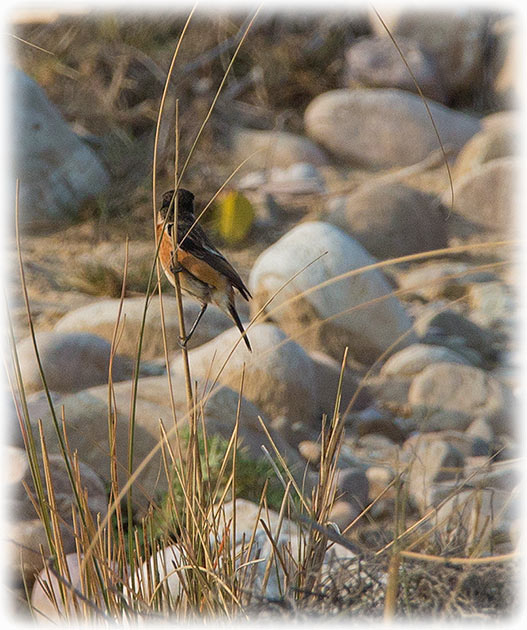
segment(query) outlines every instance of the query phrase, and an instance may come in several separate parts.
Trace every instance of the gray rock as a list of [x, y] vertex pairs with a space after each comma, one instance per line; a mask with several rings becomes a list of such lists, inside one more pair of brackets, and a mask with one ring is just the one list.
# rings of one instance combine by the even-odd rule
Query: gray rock
[[518, 153], [518, 130], [512, 119], [502, 124], [489, 125], [485, 127], [477, 133], [467, 142], [458, 155], [455, 162], [453, 170], [453, 175], [455, 180], [459, 180], [464, 175], [476, 170], [481, 166], [495, 159], [513, 156]]
[[[479, 8], [451, 7], [447, 10], [416, 9], [415, 7], [395, 7], [382, 10], [382, 17], [390, 32], [398, 41], [400, 37], [406, 38], [418, 45], [432, 57], [439, 70], [443, 86], [450, 95], [470, 89], [479, 76], [482, 66], [486, 41], [487, 16]], [[370, 21], [374, 32], [389, 40], [388, 34], [376, 15], [371, 10]]]
[[[53, 391], [62, 392], [73, 392], [108, 382], [111, 350], [111, 344], [97, 335], [79, 332], [65, 333], [55, 331], [37, 332], [36, 339], [40, 359], [48, 388]], [[43, 386], [32, 340], [30, 337], [22, 341], [17, 348], [21, 371], [25, 389], [29, 393], [42, 390]], [[112, 378], [115, 383], [132, 377], [134, 364], [131, 358], [115, 355], [112, 362]]]
[[441, 362], [455, 363], [469, 366], [469, 362], [461, 355], [448, 348], [440, 346], [435, 346], [427, 344], [412, 344], [406, 348], [392, 355], [381, 368], [380, 375], [387, 376], [409, 377], [414, 376], [430, 365]]
[[[42, 543], [45, 556], [49, 551], [44, 525], [36, 513], [33, 502], [28, 495], [28, 490], [36, 501], [36, 493], [32, 475], [25, 451], [15, 447], [7, 447], [9, 477], [6, 484], [8, 491], [7, 513], [10, 520], [6, 523], [8, 534], [5, 539], [10, 540], [6, 550], [11, 559], [10, 566], [16, 573], [14, 577], [18, 579], [22, 575], [27, 579], [32, 580], [35, 572], [42, 568], [43, 562], [39, 547]], [[51, 454], [48, 457], [50, 475], [52, 482], [64, 550], [67, 553], [75, 551], [75, 538], [73, 533], [72, 506], [75, 500], [63, 458], [59, 455]], [[101, 478], [92, 468], [84, 463], [79, 462], [81, 483], [88, 497], [87, 504], [95, 523], [99, 513], [102, 519], [106, 514], [108, 502], [105, 487]], [[39, 469], [45, 486], [43, 462], [39, 459]]]
[[141, 564], [135, 571], [134, 580], [130, 579], [129, 589], [132, 589], [134, 602], [138, 600], [149, 601], [156, 595], [161, 596], [165, 602], [175, 602], [185, 594], [180, 574], [188, 564], [184, 560], [184, 555], [176, 544], [161, 548], [155, 555]]
[[515, 492], [504, 492], [493, 489], [479, 488], [464, 488], [462, 484], [445, 483], [443, 488], [438, 484], [435, 495], [435, 502], [439, 507], [429, 526], [435, 526], [440, 534], [449, 536], [456, 535], [459, 544], [464, 543], [463, 548], [465, 554], [473, 551], [476, 544], [479, 553], [495, 555], [497, 551], [497, 544], [504, 541], [510, 540], [511, 526], [518, 517], [519, 505], [515, 495], [519, 495], [517, 488]]
[[[421, 161], [438, 148], [438, 140], [425, 107], [419, 96], [399, 89], [373, 89], [335, 90], [321, 94], [310, 103], [305, 112], [305, 125], [308, 135], [318, 142], [337, 158], [349, 164], [374, 169], [390, 168], [400, 166], [407, 166]], [[428, 103], [443, 144], [457, 152], [480, 128], [480, 122], [471, 116], [451, 110], [435, 102]]]
[[356, 192], [337, 201], [334, 209], [328, 218], [333, 223], [358, 240], [371, 255], [382, 260], [446, 247], [448, 243], [445, 215], [436, 197], [399, 183], [363, 186]]
[[[71, 311], [56, 323], [55, 330], [61, 332], [89, 332], [111, 341], [113, 336], [120, 307], [120, 299], [108, 299], [95, 302]], [[145, 303], [144, 296], [123, 299], [120, 323], [122, 330], [117, 350], [121, 354], [135, 359]], [[161, 321], [161, 312], [158, 295], [150, 301], [146, 317], [141, 356], [146, 359], [164, 356], [164, 346]], [[189, 350], [208, 341], [232, 326], [232, 321], [215, 306], [209, 306], [188, 346]], [[179, 349], [179, 324], [176, 298], [171, 296], [163, 296], [163, 308], [168, 352]], [[200, 309], [199, 303], [192, 299], [184, 299], [185, 320], [188, 326], [193, 322]]]
[[513, 297], [508, 287], [501, 282], [497, 281], [474, 284], [469, 287], [468, 297], [471, 309], [470, 319], [481, 326], [491, 328], [509, 319], [515, 311], [515, 306]]
[[[272, 418], [284, 415], [291, 423], [300, 422], [310, 425], [319, 421], [316, 393], [315, 370], [312, 360], [302, 347], [292, 340], [288, 340], [286, 334], [275, 325], [268, 323], [261, 323], [250, 328], [248, 333], [253, 350], [251, 354], [240, 340], [240, 334], [237, 328], [231, 328], [209, 342], [189, 353], [189, 360], [192, 374], [194, 378], [214, 380], [218, 376], [219, 382], [238, 391], [241, 385], [243, 376], [243, 396], [258, 406]], [[172, 373], [181, 374], [180, 361], [173, 361]], [[236, 343], [236, 350], [231, 354]]]
[[336, 478], [336, 499], [347, 502], [357, 510], [357, 514], [362, 512], [369, 502], [369, 482], [365, 470], [357, 468], [345, 468], [337, 471]]
[[[315, 371], [315, 379], [317, 392], [316, 397], [320, 412], [331, 415], [334, 410], [341, 371], [341, 363], [324, 353], [317, 351], [311, 351], [309, 355], [313, 362]], [[371, 404], [371, 398], [366, 384], [349, 369], [345, 368], [342, 375], [341, 400], [340, 407], [342, 414], [350, 405], [350, 410], [363, 410]]]
[[[474, 350], [483, 357], [492, 360], [496, 358], [496, 352], [493, 345], [495, 336], [492, 331], [483, 328], [466, 317], [449, 309], [438, 311], [436, 305], [432, 306], [421, 311], [420, 317], [416, 320], [415, 329], [424, 343], [441, 344], [452, 348], [456, 345], [460, 348], [458, 353], [462, 353], [462, 345]], [[453, 344], [452, 341], [456, 338], [460, 339], [461, 344]], [[474, 361], [469, 361], [474, 364]]]
[[308, 163], [318, 166], [326, 164], [328, 160], [323, 150], [308, 138], [283, 131], [268, 131], [240, 128], [234, 128], [231, 135], [232, 149], [232, 156], [237, 168], [243, 160], [248, 158], [257, 151], [259, 152], [249, 159], [244, 168], [252, 169], [275, 167], [286, 168], [301, 162]]
[[497, 279], [496, 275], [489, 271], [479, 270], [475, 266], [464, 262], [444, 261], [440, 262], [423, 263], [397, 274], [397, 281], [400, 288], [431, 301], [443, 298], [456, 299], [466, 294], [468, 285], [475, 283], [492, 281]]
[[[249, 286], [253, 294], [251, 308], [255, 314], [273, 295], [273, 300], [264, 310], [289, 335], [311, 350], [321, 350], [341, 362], [345, 346], [349, 347], [350, 355], [363, 363], [373, 362], [382, 352], [395, 350], [400, 337], [401, 347], [416, 340], [411, 331], [411, 322], [399, 300], [391, 294], [392, 290], [382, 273], [375, 269], [360, 271], [375, 261], [359, 243], [334, 226], [321, 222], [305, 222], [294, 228], [260, 255], [251, 270]], [[334, 282], [330, 280], [342, 275], [344, 279]], [[323, 254], [319, 261], [313, 262], [319, 254]]]
[[[73, 597], [71, 589], [65, 589], [65, 601], [62, 596], [62, 590], [58, 578], [48, 570], [44, 568], [40, 572], [36, 579], [31, 592], [31, 601], [32, 611], [36, 619], [41, 623], [49, 622], [60, 623], [77, 616], [78, 611], [77, 606], [78, 599]], [[70, 553], [64, 556], [69, 574], [69, 584], [82, 593], [82, 584], [78, 557], [77, 553]]]
[[12, 68], [10, 75], [13, 103], [17, 105], [12, 108], [12, 124], [17, 138], [14, 144], [14, 176], [20, 180], [19, 205], [20, 227], [32, 231], [63, 226], [77, 217], [80, 206], [86, 200], [102, 193], [110, 183], [109, 176], [94, 152], [73, 132], [58, 110], [49, 100], [41, 87], [20, 70]]
[[[348, 87], [398, 88], [417, 93], [417, 89], [412, 77], [399, 52], [390, 39], [379, 36], [361, 38], [347, 50], [345, 72]], [[435, 62], [416, 42], [399, 36], [397, 43], [412, 71], [423, 94], [427, 97], [439, 102], [445, 102], [446, 96]]]
[[[475, 225], [478, 230], [496, 235], [515, 235], [515, 220], [516, 188], [519, 176], [517, 157], [503, 157], [488, 161], [480, 167], [456, 180], [454, 211], [464, 219]], [[449, 203], [451, 192], [447, 189], [443, 196], [444, 204]]]
[[[429, 431], [454, 428], [465, 430], [476, 417], [484, 417], [497, 434], [511, 434], [513, 430], [512, 414], [513, 410], [513, 396], [509, 389], [480, 368], [450, 363], [438, 363], [427, 367], [414, 378], [409, 389], [408, 400], [411, 405], [423, 411], [422, 427]], [[449, 417], [456, 422], [453, 427], [445, 422]]]
[[494, 41], [491, 50], [491, 57], [489, 65], [494, 99], [496, 106], [502, 108], [512, 108], [518, 106], [518, 88], [519, 84], [518, 77], [518, 65], [521, 53], [521, 43], [517, 19], [511, 15], [495, 22], [492, 26], [491, 33]]
[[435, 496], [434, 497], [435, 485], [439, 482], [457, 478], [462, 474], [464, 465], [464, 458], [462, 454], [455, 446], [433, 434], [412, 436], [403, 446], [403, 459], [409, 463], [408, 474], [408, 490], [410, 495], [422, 514], [426, 513], [427, 509], [434, 504]]
[[238, 188], [243, 189], [256, 190], [273, 195], [301, 195], [325, 192], [325, 187], [324, 180], [319, 171], [313, 164], [305, 162], [301, 162], [291, 165], [289, 168], [285, 169], [275, 167], [270, 169], [269, 174], [264, 170], [250, 172], [239, 181]]

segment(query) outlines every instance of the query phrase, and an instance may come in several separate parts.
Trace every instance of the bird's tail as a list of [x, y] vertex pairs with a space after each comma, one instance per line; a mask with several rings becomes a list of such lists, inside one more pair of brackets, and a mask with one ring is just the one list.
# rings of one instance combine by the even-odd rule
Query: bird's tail
[[249, 340], [235, 308], [234, 304], [230, 303], [228, 306], [229, 313], [242, 335], [244, 341], [249, 351], [252, 352], [252, 349]]

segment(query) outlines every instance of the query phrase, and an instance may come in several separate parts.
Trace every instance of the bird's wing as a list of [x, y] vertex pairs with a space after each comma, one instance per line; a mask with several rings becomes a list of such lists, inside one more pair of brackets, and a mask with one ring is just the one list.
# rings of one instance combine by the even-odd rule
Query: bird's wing
[[[178, 239], [181, 250], [201, 260], [226, 277], [234, 287], [236, 287], [242, 296], [247, 300], [252, 297], [249, 291], [236, 271], [232, 266], [210, 241], [202, 227], [198, 224], [194, 225], [189, 233], [188, 229], [192, 226], [183, 224], [178, 228]], [[185, 266], [184, 258], [180, 263]]]

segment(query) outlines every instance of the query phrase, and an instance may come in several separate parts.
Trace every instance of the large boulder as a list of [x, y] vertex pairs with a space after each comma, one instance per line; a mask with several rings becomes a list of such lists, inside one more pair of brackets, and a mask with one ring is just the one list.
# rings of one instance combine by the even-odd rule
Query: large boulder
[[[177, 454], [178, 433], [189, 425], [184, 376], [175, 369], [169, 386], [168, 375], [138, 379], [134, 418], [134, 445], [133, 468], [136, 473], [134, 496], [135, 505], [142, 511], [159, 493], [167, 490], [167, 481], [163, 468], [160, 446], [164, 426], [169, 444]], [[109, 442], [108, 386], [99, 386], [67, 395], [53, 395], [53, 403], [57, 413], [63, 408], [68, 442], [72, 451], [77, 451], [81, 460], [96, 470], [106, 482], [111, 482], [111, 446]], [[199, 379], [196, 400], [200, 422], [204, 421], [208, 435], [218, 434], [228, 440], [239, 416], [239, 443], [252, 457], [262, 457], [262, 443], [272, 453], [272, 446], [265, 435], [258, 418], [261, 417], [269, 428], [270, 422], [263, 411], [228, 387], [218, 386], [204, 396], [205, 382]], [[133, 380], [114, 384], [112, 396], [112, 423], [115, 434], [115, 454], [120, 487], [127, 481], [130, 408], [134, 387]], [[32, 425], [35, 431], [40, 418], [48, 449], [52, 454], [60, 451], [47, 399], [42, 393], [28, 396], [28, 407]], [[285, 458], [293, 466], [301, 459], [276, 431], [269, 429], [271, 437]]]
[[75, 134], [40, 86], [19, 69], [10, 69], [12, 96], [12, 124], [14, 132], [14, 175], [20, 181], [19, 202], [19, 220], [22, 227], [31, 230], [60, 227], [76, 218], [83, 201], [101, 194], [111, 182], [108, 173], [92, 149]]
[[448, 242], [447, 225], [445, 221], [446, 213], [438, 199], [434, 196], [398, 183], [365, 185], [349, 196], [338, 199], [334, 204], [335, 208], [327, 219], [355, 238], [373, 256], [379, 259], [394, 258], [425, 251], [447, 247]]
[[[392, 289], [384, 275], [377, 269], [361, 270], [376, 262], [359, 243], [334, 226], [323, 222], [305, 222], [294, 228], [261, 254], [254, 264], [248, 283], [254, 297], [251, 306], [255, 314], [272, 298], [264, 312], [287, 333], [307, 348], [326, 352], [338, 361], [342, 360], [344, 349], [348, 345], [350, 355], [363, 363], [371, 363], [382, 353], [396, 348], [401, 337], [399, 348], [414, 341], [410, 320], [399, 300], [391, 295]], [[332, 279], [343, 276], [338, 282]]]
[[[426, 108], [419, 96], [402, 90], [376, 89], [335, 90], [321, 94], [310, 103], [305, 112], [305, 124], [308, 135], [318, 142], [337, 158], [351, 165], [374, 169], [383, 169], [414, 164], [426, 158], [430, 153], [439, 149], [439, 142]], [[443, 145], [456, 153], [481, 128], [477, 118], [447, 108], [430, 100], [428, 104]]]

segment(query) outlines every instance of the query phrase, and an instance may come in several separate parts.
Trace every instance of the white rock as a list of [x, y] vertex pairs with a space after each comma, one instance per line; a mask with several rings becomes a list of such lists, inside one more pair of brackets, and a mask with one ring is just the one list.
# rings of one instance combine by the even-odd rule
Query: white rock
[[[272, 302], [264, 310], [283, 330], [308, 348], [323, 351], [341, 361], [346, 344], [352, 356], [365, 363], [375, 360], [404, 334], [408, 333], [399, 347], [415, 341], [415, 336], [410, 332], [411, 322], [399, 300], [391, 295], [392, 289], [383, 275], [378, 270], [360, 271], [361, 268], [376, 262], [356, 241], [334, 226], [321, 222], [305, 222], [294, 228], [258, 257], [250, 274], [249, 285], [254, 297], [251, 306], [254, 314], [273, 296]], [[314, 288], [342, 274], [351, 274], [337, 282], [329, 282], [319, 289]]]

